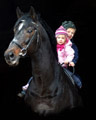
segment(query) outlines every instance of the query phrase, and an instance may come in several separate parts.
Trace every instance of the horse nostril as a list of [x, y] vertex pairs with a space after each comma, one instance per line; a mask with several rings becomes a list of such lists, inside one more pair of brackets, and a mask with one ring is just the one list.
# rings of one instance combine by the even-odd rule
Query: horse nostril
[[13, 52], [9, 52], [9, 56], [10, 60], [13, 60], [14, 59], [14, 55]]

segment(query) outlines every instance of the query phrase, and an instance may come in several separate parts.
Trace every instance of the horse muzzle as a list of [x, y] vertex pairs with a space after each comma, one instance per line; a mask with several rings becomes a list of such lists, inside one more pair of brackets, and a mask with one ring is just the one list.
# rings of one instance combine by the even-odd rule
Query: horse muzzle
[[17, 66], [19, 64], [19, 60], [20, 56], [16, 56], [13, 51], [5, 51], [4, 56], [6, 63], [11, 66]]

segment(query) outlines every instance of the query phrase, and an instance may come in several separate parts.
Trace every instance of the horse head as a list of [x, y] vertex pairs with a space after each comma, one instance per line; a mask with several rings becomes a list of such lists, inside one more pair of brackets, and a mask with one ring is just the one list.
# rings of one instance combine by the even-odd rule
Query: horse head
[[[32, 52], [36, 51], [39, 38], [38, 30], [37, 17], [35, 11], [33, 7], [31, 7], [29, 12], [25, 14], [19, 9], [19, 6], [16, 11], [18, 20], [17, 21], [15, 24], [14, 29], [14, 37], [13, 39], [10, 43], [7, 50], [5, 51], [4, 56], [7, 63], [8, 64], [12, 66], [15, 66], [19, 64], [19, 60], [20, 58], [25, 56], [28, 52], [28, 51], [30, 48], [31, 47], [31, 52]], [[31, 43], [35, 43], [33, 44], [31, 45]]]

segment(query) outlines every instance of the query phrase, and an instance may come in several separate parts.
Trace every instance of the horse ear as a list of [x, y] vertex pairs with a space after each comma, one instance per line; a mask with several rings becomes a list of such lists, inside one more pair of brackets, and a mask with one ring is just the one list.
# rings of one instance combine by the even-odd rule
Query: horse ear
[[35, 11], [33, 7], [31, 5], [29, 13], [34, 21], [36, 22], [37, 20], [37, 16]]
[[25, 13], [21, 12], [21, 11], [19, 7], [17, 7], [16, 10], [17, 18], [19, 18]]

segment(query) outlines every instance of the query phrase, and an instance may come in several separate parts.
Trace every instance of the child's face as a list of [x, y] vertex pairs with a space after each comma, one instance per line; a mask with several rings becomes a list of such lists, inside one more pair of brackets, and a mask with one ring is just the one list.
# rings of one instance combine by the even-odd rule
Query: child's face
[[76, 29], [72, 28], [68, 28], [67, 31], [69, 40], [70, 39], [72, 39], [76, 31]]
[[65, 43], [66, 41], [66, 36], [64, 35], [59, 35], [56, 37], [57, 43], [58, 44], [60, 44], [61, 45]]

